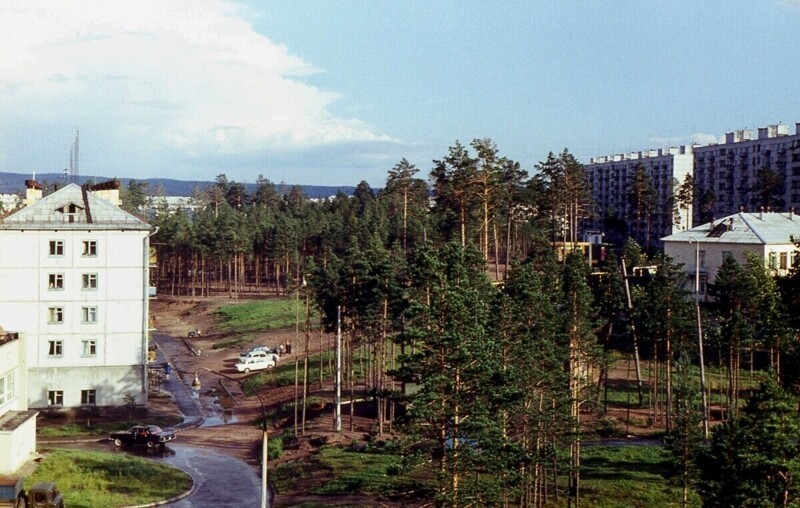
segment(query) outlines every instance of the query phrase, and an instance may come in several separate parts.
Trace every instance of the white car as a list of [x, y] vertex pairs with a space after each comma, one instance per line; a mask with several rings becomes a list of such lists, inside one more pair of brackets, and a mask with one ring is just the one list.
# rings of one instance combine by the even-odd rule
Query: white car
[[239, 355], [239, 362], [242, 363], [246, 360], [250, 359], [267, 358], [276, 353], [274, 353], [267, 351], [259, 349], [255, 349], [248, 351]]
[[263, 355], [257, 355], [245, 358], [235, 365], [238, 372], [248, 373], [255, 370], [261, 370], [273, 368], [277, 365], [278, 359], [278, 355], [274, 354], [265, 354]]

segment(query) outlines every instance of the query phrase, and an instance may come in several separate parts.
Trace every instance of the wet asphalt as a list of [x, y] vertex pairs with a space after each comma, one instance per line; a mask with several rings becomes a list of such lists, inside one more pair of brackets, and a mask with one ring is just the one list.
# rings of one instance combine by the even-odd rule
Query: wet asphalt
[[[204, 448], [181, 445], [179, 432], [176, 439], [160, 449], [150, 449], [139, 447], [116, 448], [109, 440], [78, 443], [51, 443], [51, 447], [89, 449], [131, 454], [148, 458], [182, 470], [190, 475], [194, 481], [194, 487], [188, 495], [176, 501], [158, 505], [176, 508], [194, 508], [259, 507], [261, 502], [261, 474], [243, 461], [216, 451]], [[162, 386], [174, 396], [177, 406], [184, 416], [183, 422], [171, 428], [177, 431], [202, 425], [206, 420], [196, 396], [190, 388], [183, 384], [174, 371]], [[161, 365], [169, 361], [170, 347], [164, 348], [159, 347], [156, 362]], [[154, 332], [153, 336], [157, 344], [172, 341], [166, 335]], [[267, 506], [273, 504], [268, 501]], [[215, 420], [219, 418], [211, 416]]]
[[[191, 475], [195, 482], [195, 488], [189, 496], [165, 506], [178, 508], [233, 507], [260, 507], [261, 491], [261, 479], [259, 473], [243, 461], [209, 449], [180, 445], [179, 437], [167, 447], [174, 452], [155, 459], [182, 470]], [[176, 427], [176, 430], [202, 425], [205, 419], [195, 393], [181, 381], [177, 373], [173, 372], [162, 386], [173, 395], [179, 410], [184, 414], [184, 421]], [[158, 348], [156, 364], [169, 362], [173, 345], [176, 341], [158, 332], [153, 332], [153, 338]]]

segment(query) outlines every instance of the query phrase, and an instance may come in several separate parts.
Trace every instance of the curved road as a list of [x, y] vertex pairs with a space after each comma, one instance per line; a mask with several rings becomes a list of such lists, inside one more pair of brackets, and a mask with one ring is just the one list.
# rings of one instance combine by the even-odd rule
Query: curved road
[[[167, 505], [174, 508], [240, 507], [256, 507], [260, 505], [261, 481], [259, 474], [245, 462], [227, 455], [209, 449], [179, 445], [178, 439], [167, 446], [176, 453], [166, 453], [160, 460], [191, 475], [195, 481], [195, 490], [190, 496]], [[187, 387], [180, 380], [174, 372], [163, 385], [174, 397], [178, 407], [184, 416], [184, 421], [176, 429], [198, 426], [204, 419], [197, 401]], [[154, 341], [158, 347], [157, 364], [169, 361], [165, 354], [171, 353], [162, 349], [161, 345], [175, 342], [159, 332], [153, 332]]]
[[167, 506], [179, 508], [238, 507], [257, 507], [260, 503], [261, 480], [254, 470], [244, 462], [211, 450], [179, 445], [169, 446], [176, 453], [159, 460], [190, 474], [195, 482], [195, 491], [188, 497], [170, 504]]

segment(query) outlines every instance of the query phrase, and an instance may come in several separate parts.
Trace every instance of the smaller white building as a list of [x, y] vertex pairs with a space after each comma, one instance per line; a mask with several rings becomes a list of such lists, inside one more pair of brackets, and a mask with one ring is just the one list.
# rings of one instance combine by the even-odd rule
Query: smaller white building
[[741, 212], [716, 221], [662, 238], [665, 254], [673, 259], [675, 263], [683, 264], [687, 274], [687, 280], [692, 285], [686, 289], [694, 291], [696, 279], [698, 298], [705, 299], [708, 283], [713, 283], [725, 256], [732, 255], [739, 263], [744, 264], [746, 260], [745, 253], [749, 251], [757, 255], [764, 260], [766, 266], [777, 275], [787, 275], [793, 265], [797, 250], [791, 238], [800, 239], [800, 216], [792, 212], [782, 213], [747, 213]]
[[9, 333], [0, 328], [0, 475], [12, 474], [31, 459], [36, 449], [36, 416], [39, 412], [27, 410], [27, 376], [26, 349], [24, 335]]

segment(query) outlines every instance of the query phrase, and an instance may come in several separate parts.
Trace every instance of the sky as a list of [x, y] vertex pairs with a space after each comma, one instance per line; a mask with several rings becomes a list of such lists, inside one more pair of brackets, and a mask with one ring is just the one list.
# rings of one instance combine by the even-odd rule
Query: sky
[[79, 173], [83, 176], [211, 181], [221, 174], [234, 181], [253, 184], [260, 175], [275, 183], [314, 185], [355, 185], [364, 180], [376, 189], [385, 185], [387, 172], [403, 158], [417, 166], [423, 179], [456, 141], [466, 145], [479, 138], [492, 138], [501, 155], [517, 161], [531, 174], [548, 153], [567, 149], [585, 163], [592, 157], [694, 143], [709, 144], [730, 131], [787, 122], [791, 135], [800, 119], [800, 66], [796, 61], [800, 30], [800, 0], [677, 0], [669, 2], [615, 0], [505, 1], [186, 0], [88, 1], [1, 0], [0, 5], [0, 173], [57, 173], [70, 165], [70, 148], [80, 131]]

